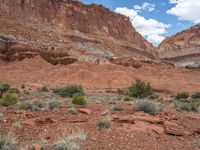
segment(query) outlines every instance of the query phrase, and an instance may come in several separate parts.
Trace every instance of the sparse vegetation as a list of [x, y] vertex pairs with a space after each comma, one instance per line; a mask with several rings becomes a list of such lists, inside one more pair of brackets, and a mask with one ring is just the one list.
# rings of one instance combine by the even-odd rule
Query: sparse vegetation
[[127, 96], [122, 100], [125, 101], [132, 101], [133, 99], [131, 97]]
[[49, 90], [46, 86], [42, 86], [44, 87], [38, 89], [39, 92], [49, 92]]
[[155, 115], [158, 111], [158, 110], [155, 103], [152, 102], [147, 100], [139, 100], [134, 103], [134, 107], [133, 107], [135, 111], [143, 111], [151, 115]]
[[17, 129], [23, 128], [22, 127], [22, 126], [20, 122], [18, 120], [16, 123], [15, 121], [12, 125], [12, 128]]
[[181, 102], [178, 101], [174, 102], [174, 104], [176, 108], [176, 109], [186, 111], [198, 111], [198, 107], [199, 107], [197, 103], [193, 102]]
[[118, 94], [121, 95], [127, 95], [128, 93], [128, 89], [118, 88], [117, 91]]
[[185, 92], [180, 92], [182, 93], [178, 93], [175, 97], [177, 100], [184, 99], [190, 98], [189, 97], [189, 93]]
[[46, 104], [42, 101], [40, 100], [37, 100], [33, 101], [32, 105], [38, 107], [39, 108], [43, 108], [45, 105]]
[[83, 96], [84, 94], [83, 89], [81, 85], [69, 85], [71, 86], [67, 86], [59, 88], [53, 90], [53, 93], [55, 93], [63, 97], [72, 97], [77, 94]]
[[113, 105], [111, 108], [111, 110], [118, 111], [123, 111], [125, 109], [121, 107], [116, 105]]
[[200, 148], [200, 139], [197, 139], [193, 141], [193, 143], [195, 146]]
[[68, 111], [69, 114], [74, 115], [78, 114], [77, 109], [75, 108], [69, 108]]
[[96, 123], [97, 128], [100, 129], [109, 129], [111, 125], [110, 126], [110, 121], [107, 117], [105, 118], [104, 118], [100, 120]]
[[199, 98], [200, 100], [200, 92], [196, 92], [198, 93], [194, 93], [192, 96], [193, 99], [198, 99]]
[[128, 92], [130, 97], [142, 98], [145, 97], [149, 96], [153, 94], [153, 91], [151, 86], [150, 83], [147, 83], [147, 85], [144, 81], [140, 80], [136, 80], [136, 82], [132, 84], [133, 85], [129, 87], [129, 92]]
[[9, 89], [10, 91], [10, 85], [9, 84], [1, 83], [0, 86], [0, 99], [4, 93], [6, 93]]
[[86, 104], [86, 100], [85, 100], [84, 96], [76, 95], [74, 95], [72, 99], [72, 103], [76, 105], [85, 105]]
[[18, 98], [16, 94], [15, 93], [7, 92], [3, 94], [2, 99], [0, 99], [0, 105], [4, 106], [8, 106], [16, 104], [18, 102]]
[[48, 102], [48, 107], [50, 110], [54, 110], [54, 109], [58, 110], [59, 109], [61, 104], [59, 103], [61, 102], [55, 100], [53, 101]]
[[13, 138], [12, 138], [8, 135], [0, 135], [0, 150], [13, 150], [15, 148], [13, 144]]
[[32, 109], [32, 104], [29, 102], [24, 101], [20, 103], [19, 102], [18, 107], [19, 109], [30, 110]]
[[56, 150], [80, 150], [80, 148], [77, 144], [73, 143], [77, 141], [82, 141], [86, 140], [86, 135], [80, 134], [81, 135], [70, 136], [61, 140], [56, 146]]

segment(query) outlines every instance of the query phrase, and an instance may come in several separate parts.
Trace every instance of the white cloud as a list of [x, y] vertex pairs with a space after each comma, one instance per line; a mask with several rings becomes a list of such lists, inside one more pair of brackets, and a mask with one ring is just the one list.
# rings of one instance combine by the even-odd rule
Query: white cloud
[[134, 9], [129, 9], [125, 7], [115, 8], [115, 12], [122, 14], [129, 17], [130, 18], [133, 25], [139, 33], [143, 35], [144, 37], [155, 45], [158, 45], [165, 37], [162, 35], [164, 34], [168, 31], [165, 30], [171, 26], [167, 24], [165, 24], [154, 19], [146, 19], [142, 16], [137, 13]]
[[170, 0], [168, 1], [172, 4], [175, 4], [179, 1], [177, 0]]
[[147, 2], [144, 2], [141, 6], [139, 5], [135, 5], [134, 8], [136, 11], [141, 11], [142, 10], [150, 12], [154, 10], [155, 10], [155, 4], [151, 4]]
[[166, 12], [169, 14], [171, 14], [177, 16], [179, 20], [183, 20], [190, 21], [194, 23], [200, 23], [200, 1], [198, 0], [171, 0], [168, 2], [175, 4], [175, 6], [171, 8], [171, 9]]

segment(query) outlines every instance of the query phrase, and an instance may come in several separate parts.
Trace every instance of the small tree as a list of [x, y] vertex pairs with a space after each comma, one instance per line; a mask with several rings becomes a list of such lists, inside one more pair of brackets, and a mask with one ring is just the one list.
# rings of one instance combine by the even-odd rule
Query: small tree
[[146, 97], [153, 94], [153, 91], [151, 86], [150, 83], [145, 84], [145, 82], [141, 80], [136, 80], [136, 82], [132, 84], [133, 85], [129, 87], [129, 96], [134, 97], [138, 97], [136, 98], [140, 97], [138, 98]]

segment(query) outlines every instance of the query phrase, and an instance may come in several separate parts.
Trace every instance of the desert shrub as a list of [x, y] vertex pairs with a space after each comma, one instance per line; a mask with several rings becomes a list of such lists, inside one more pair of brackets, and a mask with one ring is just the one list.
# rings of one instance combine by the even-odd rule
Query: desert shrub
[[32, 105], [38, 107], [39, 108], [43, 108], [45, 105], [46, 104], [42, 101], [40, 100], [37, 100], [33, 101]]
[[187, 99], [189, 97], [189, 93], [185, 92], [180, 92], [182, 93], [179, 93], [174, 97], [178, 100], [183, 99]]
[[174, 102], [175, 107], [179, 110], [188, 111], [198, 111], [198, 107], [199, 107], [197, 103], [193, 102], [181, 102], [175, 101], [177, 102]]
[[0, 150], [11, 150], [15, 149], [15, 147], [13, 143], [13, 139], [8, 135], [0, 135]]
[[76, 105], [85, 105], [86, 103], [86, 101], [84, 97], [85, 96], [75, 95], [72, 97], [72, 103]]
[[122, 88], [118, 88], [117, 91], [118, 94], [121, 95], [127, 95], [128, 93], [128, 89]]
[[75, 94], [84, 95], [83, 89], [81, 85], [69, 85], [71, 86], [67, 86], [59, 88], [53, 90], [53, 92], [63, 97], [73, 97]]
[[69, 114], [74, 115], [78, 114], [77, 109], [75, 108], [69, 108], [68, 111]]
[[56, 144], [56, 150], [80, 150], [81, 148], [76, 144], [73, 142], [79, 141], [77, 142], [84, 141], [86, 138], [86, 136], [82, 134], [78, 135], [72, 136], [70, 136], [61, 140], [61, 141]]
[[7, 92], [10, 88], [10, 85], [2, 83], [0, 85], [0, 99], [2, 97], [3, 93]]
[[59, 109], [61, 104], [60, 103], [59, 101], [52, 101], [48, 102], [48, 107], [50, 110]]
[[200, 148], [200, 139], [197, 139], [193, 140], [193, 145], [199, 148]]
[[135, 111], [143, 111], [151, 115], [155, 115], [158, 111], [158, 110], [155, 103], [152, 102], [147, 100], [139, 100], [134, 103], [134, 107], [133, 107]]
[[19, 89], [15, 88], [10, 88], [8, 91], [11, 93], [15, 93], [19, 94], [20, 93]]
[[128, 96], [127, 96], [122, 100], [125, 101], [132, 101], [132, 98]]
[[49, 90], [46, 86], [42, 86], [44, 87], [38, 89], [39, 92], [49, 92]]
[[198, 93], [194, 93], [192, 96], [193, 100], [194, 99], [200, 98], [200, 92], [196, 92]]
[[14, 93], [7, 92], [3, 94], [2, 99], [0, 99], [0, 105], [4, 106], [8, 106], [16, 104], [18, 102], [18, 98], [16, 94]]
[[128, 90], [130, 91], [128, 92], [130, 97], [138, 97], [136, 98], [140, 97], [138, 98], [146, 97], [153, 94], [153, 91], [151, 86], [150, 83], [147, 83], [147, 85], [144, 81], [140, 80], [136, 80], [136, 82], [131, 85], [133, 86], [130, 86]]
[[29, 102], [24, 101], [20, 103], [19, 102], [18, 107], [19, 109], [30, 110], [32, 109], [32, 104]]
[[118, 111], [123, 111], [125, 109], [121, 107], [116, 105], [113, 105], [111, 108], [111, 110]]
[[154, 94], [152, 95], [151, 96], [150, 94], [149, 99], [156, 100], [154, 99], [159, 99], [159, 96]]
[[96, 123], [97, 128], [100, 129], [109, 129], [111, 125], [110, 122], [110, 120], [106, 118], [104, 118], [100, 120]]
[[1, 91], [5, 91], [5, 92], [9, 90], [10, 89], [10, 85], [8, 84], [3, 83], [1, 84], [0, 85], [0, 89]]

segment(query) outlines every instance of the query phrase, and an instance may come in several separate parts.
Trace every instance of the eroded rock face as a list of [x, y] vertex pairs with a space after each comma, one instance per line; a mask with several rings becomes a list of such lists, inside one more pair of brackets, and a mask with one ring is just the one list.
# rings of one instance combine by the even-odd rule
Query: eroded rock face
[[72, 30], [77, 30], [84, 33], [88, 33], [105, 36], [110, 36], [116, 39], [125, 40], [134, 43], [135, 47], [151, 52], [153, 51], [154, 47], [141, 36], [133, 27], [129, 19], [122, 15], [112, 12], [100, 5], [93, 4], [91, 5], [85, 5], [80, 2], [73, 0], [14, 0], [16, 1], [10, 0], [0, 0], [0, 13], [1, 15], [16, 19], [31, 20], [31, 21], [47, 23]]
[[198, 24], [186, 30], [164, 40], [159, 46], [157, 51], [158, 53], [159, 58], [164, 59], [169, 61], [173, 61], [177, 66], [190, 67], [200, 67], [200, 24]]

